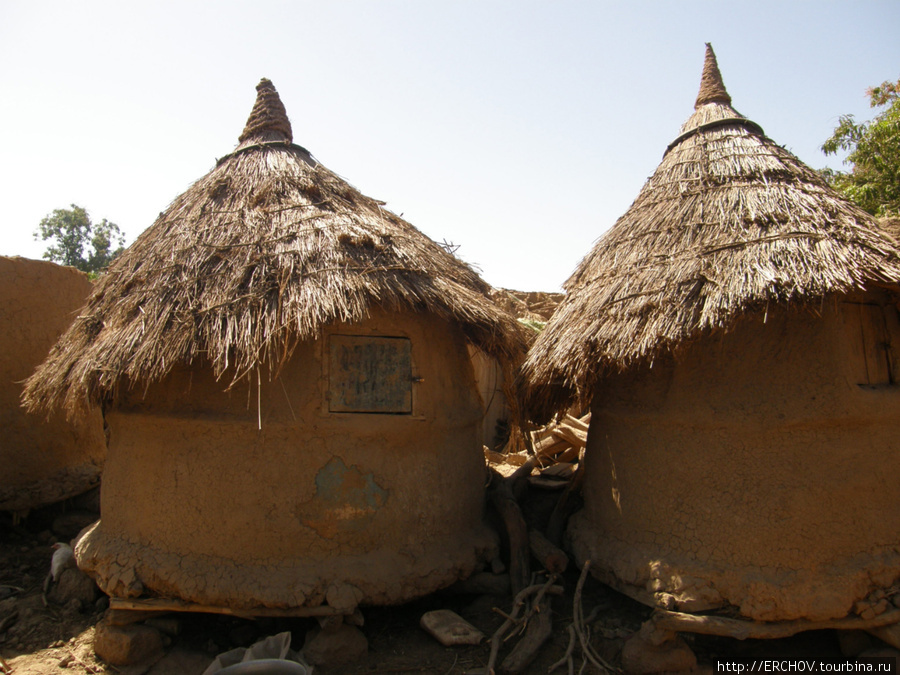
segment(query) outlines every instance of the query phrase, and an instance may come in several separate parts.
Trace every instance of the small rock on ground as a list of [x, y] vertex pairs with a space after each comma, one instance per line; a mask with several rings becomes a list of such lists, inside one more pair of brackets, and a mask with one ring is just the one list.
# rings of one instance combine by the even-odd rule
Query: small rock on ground
[[96, 625], [94, 637], [94, 651], [101, 659], [114, 666], [126, 666], [154, 660], [162, 655], [164, 646], [163, 639], [161, 633], [155, 629], [142, 624], [132, 624], [124, 626], [114, 626], [102, 621]]
[[314, 665], [330, 667], [336, 667], [350, 664], [361, 660], [366, 657], [368, 649], [368, 642], [363, 633], [354, 626], [344, 624], [334, 632], [325, 632], [319, 629], [312, 631], [307, 638], [303, 650], [304, 658]]
[[651, 643], [639, 632], [627, 641], [622, 650], [622, 665], [625, 672], [635, 675], [648, 675], [652, 673], [688, 671], [694, 669], [697, 664], [696, 656], [684, 640], [678, 637], [658, 645]]
[[57, 584], [52, 586], [48, 594], [48, 601], [58, 605], [68, 605], [72, 600], [77, 600], [82, 608], [92, 608], [99, 592], [95, 582], [86, 574], [74, 566], [61, 571]]

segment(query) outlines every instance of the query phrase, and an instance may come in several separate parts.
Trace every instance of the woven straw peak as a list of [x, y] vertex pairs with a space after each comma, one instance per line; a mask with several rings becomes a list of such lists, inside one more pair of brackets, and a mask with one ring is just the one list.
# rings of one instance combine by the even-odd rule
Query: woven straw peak
[[256, 87], [257, 91], [256, 101], [242, 133], [239, 138], [239, 142], [243, 144], [247, 143], [284, 140], [282, 141], [292, 142], [292, 129], [284, 106], [274, 86], [270, 80], [263, 78]]
[[706, 42], [706, 50], [700, 88], [695, 105], [695, 110], [706, 103], [723, 103], [727, 105], [731, 105], [731, 97], [726, 91], [713, 49], [710, 44]]

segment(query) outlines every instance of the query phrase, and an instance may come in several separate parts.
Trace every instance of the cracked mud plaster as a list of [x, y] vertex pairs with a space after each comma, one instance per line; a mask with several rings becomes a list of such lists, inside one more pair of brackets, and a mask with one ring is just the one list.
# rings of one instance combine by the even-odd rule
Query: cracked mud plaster
[[896, 429], [900, 416], [900, 390], [896, 387], [859, 387], [846, 353], [855, 347], [838, 304], [830, 300], [821, 307], [821, 315], [770, 309], [767, 320], [744, 318], [729, 334], [700, 338], [673, 359], [661, 360], [646, 369], [608, 378], [595, 398], [585, 465], [585, 509], [571, 520], [569, 532], [578, 560], [591, 559], [596, 575], [649, 603], [692, 612], [730, 604], [751, 619], [769, 621], [798, 619], [821, 620], [848, 616], [857, 600], [900, 579], [900, 463], [895, 461], [900, 447]]
[[238, 564], [231, 559], [200, 555], [182, 555], [158, 550], [151, 546], [107, 535], [102, 520], [76, 546], [76, 557], [79, 567], [95, 579], [103, 592], [115, 597], [130, 598], [146, 595], [175, 598], [203, 604], [228, 606], [237, 609], [261, 607], [286, 608], [327, 604], [345, 613], [360, 605], [391, 605], [420, 597], [468, 576], [497, 552], [496, 534], [484, 526], [439, 549], [432, 547], [423, 555], [412, 558], [400, 552], [388, 549], [318, 560], [306, 557], [286, 558], [271, 564]]
[[256, 408], [257, 392], [237, 387], [227, 394], [206, 367], [182, 368], [144, 392], [131, 392], [107, 415], [111, 440], [102, 496], [102, 522], [80, 543], [78, 563], [114, 596], [154, 595], [235, 607], [277, 607], [399, 603], [430, 593], [472, 573], [497, 549], [496, 537], [483, 523], [484, 491], [480, 401], [462, 334], [426, 315], [377, 314], [363, 325], [335, 327], [341, 334], [398, 335], [411, 339], [414, 373], [423, 380], [415, 385], [414, 415], [329, 414], [323, 383], [322, 340], [300, 344], [276, 381], [262, 377], [260, 428]]
[[29, 414], [20, 406], [23, 382], [44, 359], [61, 334], [65, 331], [91, 291], [91, 284], [87, 276], [73, 268], [22, 258], [0, 257], [0, 424], [4, 437], [0, 450], [0, 466], [4, 467], [0, 485], [0, 510], [26, 510], [58, 501], [84, 492], [98, 483], [106, 452], [106, 442], [100, 410], [94, 407], [84, 416], [74, 421], [66, 421], [64, 413], [56, 412], [48, 419], [44, 413]]

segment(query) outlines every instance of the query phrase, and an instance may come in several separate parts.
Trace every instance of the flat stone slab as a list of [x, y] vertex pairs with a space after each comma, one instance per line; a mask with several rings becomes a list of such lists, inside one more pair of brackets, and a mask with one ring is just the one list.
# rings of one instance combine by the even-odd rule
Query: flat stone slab
[[420, 621], [420, 626], [444, 646], [465, 645], [472, 645], [479, 644], [485, 637], [483, 633], [454, 612], [447, 610], [434, 610], [424, 614]]

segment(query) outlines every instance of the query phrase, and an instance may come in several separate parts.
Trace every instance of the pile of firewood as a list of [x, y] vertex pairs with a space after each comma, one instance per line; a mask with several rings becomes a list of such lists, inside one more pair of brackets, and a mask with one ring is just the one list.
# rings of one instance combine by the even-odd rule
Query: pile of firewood
[[[493, 675], [501, 645], [519, 633], [522, 637], [500, 665], [500, 672], [515, 674], [524, 672], [552, 633], [550, 595], [562, 594], [564, 588], [558, 583], [570, 563], [568, 556], [560, 547], [566, 522], [577, 503], [583, 472], [580, 467], [586, 443], [590, 414], [579, 417], [568, 415], [562, 420], [528, 432], [526, 438], [513, 439], [528, 449], [518, 452], [509, 451], [513, 445], [508, 445], [505, 454], [484, 449], [491, 476], [488, 493], [490, 503], [502, 522], [502, 532], [509, 555], [508, 573], [503, 575], [514, 598], [512, 614], [501, 613], [508, 619], [491, 638], [491, 652], [488, 664], [481, 672], [485, 675]], [[544, 532], [527, 524], [518, 503], [528, 485], [543, 489], [562, 489]], [[476, 574], [463, 584], [495, 582], [498, 574]], [[571, 645], [562, 664], [571, 660]], [[540, 571], [532, 574], [534, 561]]]
[[527, 432], [533, 456], [528, 451], [500, 453], [485, 449], [486, 458], [491, 467], [504, 475], [509, 475], [528, 461], [532, 457], [536, 458], [533, 474], [528, 479], [531, 485], [547, 489], [563, 489], [574, 474], [583, 457], [591, 415], [588, 413], [579, 418], [569, 414], [562, 420]]
[[518, 319], [522, 321], [535, 321], [541, 323], [548, 321], [564, 297], [564, 293], [524, 292], [507, 289], [495, 289], [490, 293], [494, 301], [504, 309], [512, 313]]

